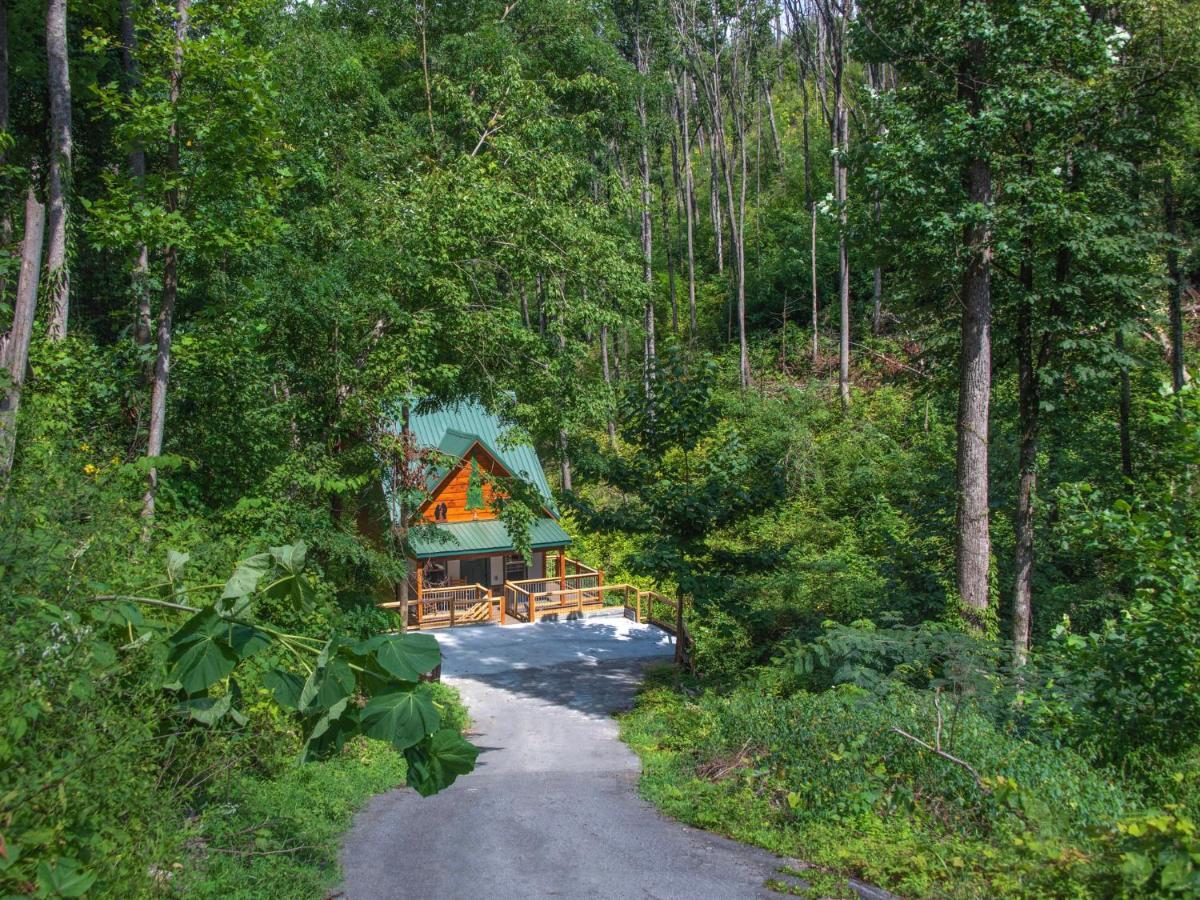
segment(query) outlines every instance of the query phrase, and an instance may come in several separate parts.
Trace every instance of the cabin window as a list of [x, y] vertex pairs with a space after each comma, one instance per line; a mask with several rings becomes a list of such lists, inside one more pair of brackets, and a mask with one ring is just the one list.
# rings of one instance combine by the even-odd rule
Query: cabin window
[[438, 587], [446, 585], [447, 581], [447, 573], [445, 565], [440, 562], [430, 561], [425, 564], [423, 576], [423, 582], [425, 587]]
[[505, 558], [505, 581], [517, 581], [526, 579], [528, 575], [525, 561], [523, 557], [519, 555], [507, 555]]

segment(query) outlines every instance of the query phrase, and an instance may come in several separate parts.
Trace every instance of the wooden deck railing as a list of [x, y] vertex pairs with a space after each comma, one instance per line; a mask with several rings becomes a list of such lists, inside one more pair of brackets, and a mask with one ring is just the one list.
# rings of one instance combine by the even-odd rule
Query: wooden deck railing
[[419, 598], [407, 601], [379, 604], [383, 608], [399, 609], [409, 627], [421, 629], [479, 623], [492, 621], [495, 615], [492, 596], [488, 588], [479, 584], [430, 588], [422, 591]]
[[586, 574], [595, 575], [599, 574], [599, 570], [570, 557], [563, 557], [564, 572], [560, 573], [558, 568], [559, 556], [547, 554], [545, 558], [545, 574], [547, 578], [558, 578], [560, 574], [573, 575]]

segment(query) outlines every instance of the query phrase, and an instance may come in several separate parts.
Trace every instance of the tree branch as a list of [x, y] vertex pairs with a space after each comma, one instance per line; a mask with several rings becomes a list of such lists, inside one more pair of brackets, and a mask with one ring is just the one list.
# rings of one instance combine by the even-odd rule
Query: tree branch
[[892, 726], [891, 730], [926, 749], [938, 756], [963, 768], [972, 776], [978, 788], [985, 793], [990, 793], [990, 789], [985, 785], [982, 778], [976, 769], [968, 763], [944, 751], [937, 748], [896, 726]]

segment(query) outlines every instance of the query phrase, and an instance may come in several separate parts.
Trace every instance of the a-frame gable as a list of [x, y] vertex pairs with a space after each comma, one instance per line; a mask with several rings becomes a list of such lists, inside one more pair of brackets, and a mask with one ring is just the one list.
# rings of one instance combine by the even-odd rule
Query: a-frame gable
[[480, 472], [503, 477], [511, 477], [511, 473], [482, 442], [476, 438], [432, 490], [429, 497], [417, 511], [418, 517], [428, 522], [458, 522], [495, 519], [494, 503], [497, 494], [485, 478], [482, 485], [483, 508], [467, 510], [468, 492], [473, 463], [478, 466]]

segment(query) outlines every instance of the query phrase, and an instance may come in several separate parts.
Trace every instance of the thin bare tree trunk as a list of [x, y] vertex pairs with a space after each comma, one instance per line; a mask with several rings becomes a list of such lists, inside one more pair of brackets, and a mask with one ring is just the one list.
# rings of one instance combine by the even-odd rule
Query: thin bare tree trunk
[[[985, 630], [990, 598], [990, 545], [988, 452], [991, 379], [991, 301], [990, 292], [991, 226], [985, 219], [969, 223], [964, 227], [963, 244], [968, 261], [963, 275], [956, 476], [957, 500], [956, 577], [964, 621], [971, 630]], [[990, 210], [992, 199], [992, 176], [989, 161], [977, 155], [969, 160], [962, 174], [968, 201], [980, 210]], [[973, 41], [959, 75], [959, 93], [973, 118], [978, 119], [982, 110], [975, 66], [984, 49]]]
[[685, 196], [684, 200], [687, 248], [689, 321], [689, 337], [693, 341], [697, 338], [696, 286], [694, 241], [694, 217], [695, 205], [689, 110], [691, 89], [686, 71], [681, 75], [680, 104]]
[[718, 138], [713, 136], [710, 141], [709, 153], [710, 157], [710, 213], [715, 240], [717, 269], [719, 275], [723, 274], [725, 258], [723, 242], [723, 218], [718, 183], [718, 164], [715, 146]]
[[[610, 370], [609, 353], [609, 327], [606, 323], [600, 326], [600, 346], [603, 378], [606, 386], [611, 390], [612, 380], [612, 374]], [[610, 408], [607, 423], [607, 428], [610, 444], [614, 449], [616, 445], [616, 432], [615, 423]]]
[[[411, 510], [408, 501], [408, 482], [410, 475], [410, 465], [409, 454], [413, 444], [411, 428], [411, 410], [409, 402], [405, 399], [401, 412], [401, 463], [403, 470], [400, 476], [398, 488], [401, 495], [397, 541], [403, 559], [408, 560]], [[410, 571], [407, 569], [399, 584], [398, 599], [405, 605], [401, 606], [401, 627], [406, 629], [408, 622], [410, 591], [409, 577]]]
[[811, 289], [812, 311], [812, 361], [815, 370], [819, 363], [819, 307], [817, 261], [817, 214], [816, 203], [812, 202], [809, 207], [811, 220]]
[[762, 88], [766, 102], [775, 158], [778, 168], [782, 172], [785, 166], [781, 139], [778, 128], [770, 89], [764, 80]]
[[[0, 131], [8, 132], [9, 126], [10, 108], [9, 89], [9, 64], [7, 0], [0, 0]], [[13, 236], [12, 220], [7, 208], [0, 215], [0, 253], [9, 254]], [[0, 304], [7, 303], [7, 278], [0, 274]], [[0, 148], [0, 166], [5, 163], [5, 153]], [[0, 359], [4, 351], [0, 347]]]
[[1028, 251], [1021, 264], [1019, 279], [1023, 293], [1017, 311], [1018, 402], [1020, 448], [1018, 485], [1015, 520], [1015, 576], [1013, 614], [1013, 643], [1016, 662], [1020, 665], [1026, 662], [1030, 644], [1033, 574], [1035, 557], [1034, 509], [1037, 481], [1037, 450], [1039, 403], [1038, 375], [1034, 365], [1032, 312], [1034, 280], [1033, 262]]
[[[750, 387], [751, 378], [746, 327], [745, 258], [745, 212], [747, 181], [747, 152], [744, 116], [744, 97], [736, 91], [731, 98], [733, 119], [737, 142], [740, 171], [740, 186], [737, 201], [737, 214], [735, 219], [731, 175], [727, 165], [726, 170], [726, 179], [730, 212], [731, 236], [733, 236], [736, 265], [736, 314], [738, 327], [740, 384], [743, 389]], [[736, 74], [737, 60], [735, 55], [734, 68]], [[743, 83], [739, 91], [744, 92], [745, 88]]]
[[[849, 148], [849, 114], [845, 98], [846, 30], [850, 9], [838, 9], [838, 22], [829, 21], [825, 30], [829, 41], [828, 50], [832, 68], [834, 175], [835, 200], [838, 204], [839, 238], [839, 298], [840, 316], [839, 339], [839, 395], [843, 408], [848, 408], [850, 403], [850, 278], [847, 241], [848, 174], [846, 158]], [[830, 3], [826, 10], [831, 19], [834, 12]]]
[[28, 360], [29, 348], [35, 316], [45, 221], [45, 208], [37, 199], [32, 185], [26, 196], [24, 235], [12, 327], [5, 342], [3, 358], [0, 362], [8, 373], [9, 385], [0, 404], [0, 477], [6, 485], [10, 474], [15, 454], [17, 417]]
[[[652, 199], [651, 168], [650, 170], [648, 123], [644, 87], [639, 87], [637, 107], [640, 129], [639, 154], [639, 172], [641, 180], [640, 208], [641, 216], [641, 245], [643, 257], [643, 279], [649, 289], [644, 311], [644, 344], [643, 377], [646, 398], [651, 399], [656, 356], [655, 337], [655, 317], [653, 288]], [[635, 36], [636, 62], [637, 72], [644, 78], [648, 75], [649, 63], [640, 34]]]
[[72, 147], [71, 122], [71, 98], [67, 42], [66, 0], [47, 0], [46, 15], [46, 38], [50, 116], [50, 131], [48, 191], [48, 218], [49, 240], [47, 255], [47, 279], [51, 316], [48, 334], [51, 340], [61, 340], [67, 336], [70, 304], [69, 271], [67, 260], [67, 238], [68, 194], [71, 177]]
[[[178, 273], [179, 249], [173, 241], [166, 247], [165, 254], [163, 293], [157, 328], [157, 349], [152, 387], [150, 420], [146, 455], [149, 459], [161, 456], [165, 430], [166, 402], [170, 367], [173, 318], [178, 292]], [[169, 98], [173, 116], [168, 133], [168, 169], [173, 175], [178, 173], [180, 162], [180, 141], [177, 117], [183, 77], [183, 50], [189, 26], [190, 0], [176, 0], [176, 13], [174, 55], [170, 78]], [[148, 521], [154, 516], [157, 482], [157, 468], [151, 468], [148, 473], [148, 486], [143, 498], [142, 517]], [[168, 214], [177, 213], [180, 200], [178, 188], [174, 185], [167, 191], [166, 206]], [[148, 528], [143, 535], [148, 539]]]
[[[149, 272], [148, 246], [144, 242], [139, 245], [133, 269], [131, 282], [135, 300], [134, 341], [139, 346], [147, 346], [151, 340], [151, 307], [148, 282]], [[136, 56], [137, 43], [132, 4], [134, 0], [120, 0], [121, 53], [126, 92], [130, 93], [138, 87], [140, 79]], [[136, 145], [129, 153], [128, 164], [134, 180], [140, 192], [145, 179], [146, 166], [144, 149]]]
[[666, 257], [669, 293], [671, 303], [672, 321], [672, 331], [676, 336], [679, 332], [679, 314], [675, 275], [675, 268], [674, 255], [671, 238], [669, 214], [666, 186], [661, 175], [659, 179], [663, 233], [662, 239]]
[[573, 491], [572, 482], [572, 474], [568, 443], [568, 436], [565, 429], [559, 429], [561, 489], [566, 492]]

